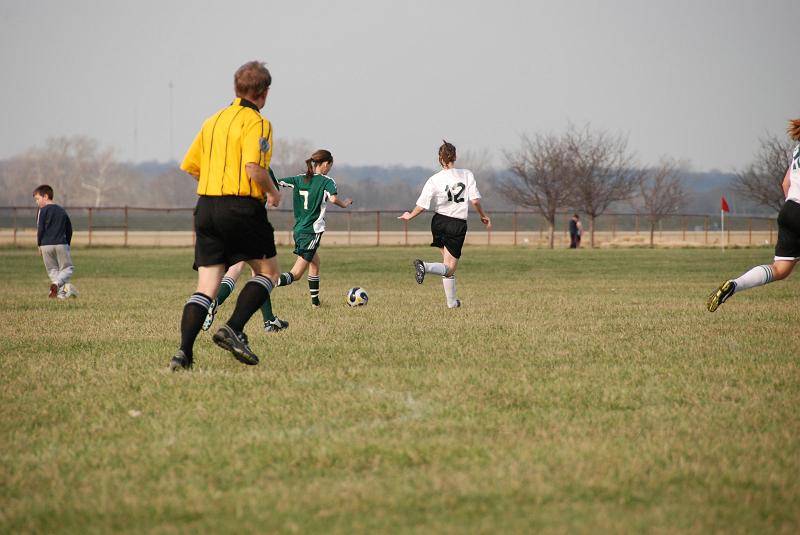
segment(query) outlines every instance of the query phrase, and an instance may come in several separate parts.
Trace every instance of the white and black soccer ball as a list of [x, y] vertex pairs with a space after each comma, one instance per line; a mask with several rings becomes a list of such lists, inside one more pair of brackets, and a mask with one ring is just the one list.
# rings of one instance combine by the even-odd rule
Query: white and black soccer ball
[[347, 293], [346, 300], [347, 304], [352, 307], [366, 305], [369, 298], [366, 290], [360, 287], [354, 287], [349, 289]]

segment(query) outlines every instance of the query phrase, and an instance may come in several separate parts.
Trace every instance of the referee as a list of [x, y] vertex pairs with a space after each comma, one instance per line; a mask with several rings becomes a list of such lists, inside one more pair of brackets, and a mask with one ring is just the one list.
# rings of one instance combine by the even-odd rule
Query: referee
[[265, 105], [272, 77], [263, 62], [251, 61], [241, 66], [234, 75], [235, 99], [232, 104], [208, 118], [186, 154], [180, 168], [198, 180], [197, 192], [199, 196], [195, 211], [195, 268], [198, 272], [197, 290], [184, 305], [181, 323], [181, 346], [170, 361], [170, 370], [190, 369], [193, 364], [193, 346], [226, 270], [230, 266], [244, 260], [249, 264], [255, 274], [243, 287], [231, 317], [213, 336], [213, 342], [232, 353], [237, 360], [248, 365], [258, 364], [259, 358], [251, 350], [243, 330], [247, 321], [269, 298], [279, 276], [273, 228], [269, 222], [263, 200], [266, 194], [267, 204], [277, 207], [281, 196], [267, 173], [272, 154], [272, 126], [259, 112]]

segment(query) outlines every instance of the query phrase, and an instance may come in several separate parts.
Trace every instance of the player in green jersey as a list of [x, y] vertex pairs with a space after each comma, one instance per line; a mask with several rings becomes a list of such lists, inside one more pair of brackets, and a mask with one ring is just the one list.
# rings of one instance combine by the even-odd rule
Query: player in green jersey
[[293, 205], [295, 221], [293, 232], [297, 259], [291, 271], [280, 274], [278, 286], [285, 286], [300, 278], [307, 269], [309, 270], [307, 279], [311, 297], [312, 306], [316, 307], [320, 306], [319, 291], [320, 280], [319, 276], [320, 260], [318, 250], [325, 227], [325, 215], [328, 201], [344, 209], [352, 204], [352, 199], [338, 200], [336, 184], [333, 179], [327, 176], [333, 165], [333, 157], [329, 151], [321, 149], [316, 151], [306, 160], [307, 173], [278, 180], [281, 187], [293, 188]]

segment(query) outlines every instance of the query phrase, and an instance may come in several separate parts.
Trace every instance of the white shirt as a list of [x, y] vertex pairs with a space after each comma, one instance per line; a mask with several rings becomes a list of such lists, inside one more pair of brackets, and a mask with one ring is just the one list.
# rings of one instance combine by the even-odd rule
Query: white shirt
[[437, 213], [451, 217], [467, 220], [469, 201], [481, 198], [473, 173], [468, 169], [444, 169], [429, 178], [425, 184], [416, 204], [427, 210], [433, 210]]
[[792, 200], [800, 204], [800, 143], [794, 149], [790, 166], [790, 182], [787, 196], [787, 200]]

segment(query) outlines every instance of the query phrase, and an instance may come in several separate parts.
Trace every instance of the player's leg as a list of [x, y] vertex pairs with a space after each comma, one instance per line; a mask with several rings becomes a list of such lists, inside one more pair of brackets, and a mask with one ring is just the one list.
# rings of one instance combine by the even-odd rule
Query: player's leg
[[238, 361], [250, 365], [258, 364], [259, 359], [250, 349], [247, 337], [243, 331], [246, 323], [270, 298], [270, 294], [277, 282], [279, 275], [277, 256], [266, 259], [254, 259], [246, 261], [256, 274], [243, 286], [236, 303], [236, 307], [228, 321], [214, 334], [213, 339], [216, 344], [231, 352]]
[[707, 307], [709, 311], [714, 312], [721, 304], [725, 302], [736, 293], [749, 289], [765, 285], [775, 281], [782, 280], [789, 276], [798, 260], [787, 260], [777, 259], [770, 265], [762, 265], [756, 266], [734, 279], [728, 280], [722, 283], [708, 298]]
[[212, 302], [202, 326], [202, 330], [207, 331], [212, 325], [219, 307], [223, 304], [233, 291], [236, 283], [246, 263], [243, 261], [231, 265], [223, 276], [217, 292], [216, 297]]
[[198, 267], [198, 284], [195, 293], [191, 295], [184, 306], [180, 325], [181, 333], [181, 344], [179, 350], [170, 362], [170, 369], [174, 370], [191, 368], [193, 361], [193, 345], [200, 330], [213, 300], [211, 296], [216, 294], [222, 277], [225, 271], [225, 264]]
[[282, 272], [279, 278], [278, 286], [284, 286], [292, 284], [295, 281], [301, 278], [303, 274], [308, 267], [310, 263], [301, 256], [298, 256], [294, 265], [289, 272]]
[[789, 276], [800, 257], [800, 205], [792, 201], [786, 201], [778, 216], [778, 237], [775, 249], [775, 255], [772, 265], [757, 265], [735, 279], [724, 281], [707, 299], [707, 309], [713, 313], [718, 307], [736, 293], [748, 289], [768, 284], [776, 280], [782, 280]]
[[77, 297], [78, 293], [74, 286], [71, 283], [71, 278], [74, 272], [74, 266], [71, 257], [69, 245], [65, 244], [55, 246], [55, 250], [58, 264], [58, 268], [57, 283], [61, 289], [58, 296], [60, 298], [64, 298]]
[[47, 274], [50, 281], [49, 292], [48, 296], [51, 298], [56, 298], [61, 288], [58, 286], [58, 271], [59, 273], [57, 255], [55, 251], [55, 246], [51, 245], [40, 246], [41, 256], [46, 269]]
[[319, 298], [320, 288], [320, 259], [319, 254], [315, 252], [311, 260], [307, 279], [310, 293], [312, 306], [319, 307], [321, 303]]
[[[289, 324], [287, 321], [281, 319], [273, 313], [271, 299], [267, 299], [261, 307], [262, 318], [265, 332], [277, 332], [288, 328]], [[296, 262], [291, 272], [280, 273], [276, 286], [284, 286], [292, 283], [294, 279], [292, 273], [299, 262]]]
[[461, 302], [457, 298], [455, 273], [458, 263], [458, 258], [451, 254], [445, 246], [441, 250], [443, 260], [443, 264], [446, 266], [447, 270], [442, 278], [445, 295], [448, 308], [456, 308], [461, 306]]

